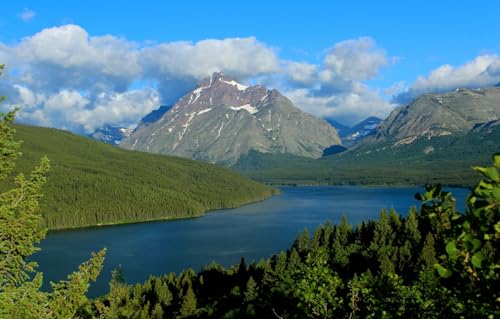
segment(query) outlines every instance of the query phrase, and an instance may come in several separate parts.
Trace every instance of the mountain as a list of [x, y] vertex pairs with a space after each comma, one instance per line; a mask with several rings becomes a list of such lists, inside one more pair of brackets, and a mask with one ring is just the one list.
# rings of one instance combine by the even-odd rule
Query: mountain
[[330, 118], [325, 118], [325, 119], [330, 125], [336, 129], [340, 138], [341, 138], [347, 135], [351, 132], [351, 127], [350, 127], [339, 122], [334, 119]]
[[436, 137], [467, 134], [475, 125], [499, 119], [500, 115], [500, 88], [494, 87], [483, 89], [458, 89], [453, 92], [442, 94], [425, 94], [408, 105], [399, 107], [392, 112], [387, 119], [378, 126], [373, 138], [367, 142], [372, 145], [384, 142], [391, 142], [394, 146], [412, 144], [419, 139], [425, 139], [430, 140]]
[[341, 184], [389, 184], [420, 185], [428, 183], [441, 183], [451, 185], [472, 186], [478, 178], [470, 168], [473, 165], [488, 165], [491, 161], [491, 155], [500, 151], [500, 87], [473, 90], [462, 89], [442, 94], [425, 94], [408, 105], [395, 109], [388, 118], [380, 123], [373, 134], [368, 135], [357, 144], [343, 152], [335, 152], [318, 160], [295, 157], [281, 158], [259, 153], [253, 153], [241, 158], [239, 163], [234, 166], [237, 170], [255, 179], [269, 183], [289, 184], [307, 184], [318, 183]]
[[161, 106], [157, 109], [151, 112], [141, 119], [140, 124], [145, 125], [156, 122], [157, 121], [167, 112], [174, 106], [171, 105], [165, 105]]
[[[376, 117], [369, 117], [364, 120], [358, 123], [352, 127], [345, 125], [333, 119], [329, 118], [326, 119], [338, 132], [343, 144], [344, 148], [353, 146], [364, 138], [374, 133], [377, 126], [382, 120]], [[339, 153], [340, 148], [331, 148], [337, 151], [333, 152], [331, 150], [325, 150], [325, 155], [329, 155]]]
[[205, 79], [193, 90], [180, 99], [168, 112], [152, 123], [140, 123], [134, 131], [120, 146], [129, 149], [146, 151], [154, 153], [169, 154], [228, 165], [234, 164], [240, 157], [252, 150], [264, 153], [282, 153], [314, 158], [321, 157], [324, 149], [341, 143], [336, 130], [325, 121], [314, 117], [295, 107], [292, 102], [275, 90], [269, 90], [262, 86], [246, 86], [220, 73], [216, 73]]
[[133, 130], [128, 128], [118, 127], [106, 125], [104, 127], [96, 129], [90, 136], [94, 139], [102, 142], [114, 145], [118, 145], [120, 142], [131, 134]]
[[377, 127], [382, 120], [376, 117], [368, 117], [368, 118], [360, 122], [351, 128], [347, 134], [342, 137], [343, 144], [346, 146], [351, 146], [357, 143], [362, 140], [362, 139], [375, 133]]
[[491, 134], [497, 130], [500, 129], [500, 119], [498, 120], [494, 120], [489, 122], [477, 124], [472, 130], [471, 132], [474, 132], [479, 134], [482, 136], [486, 136]]
[[[27, 173], [33, 168], [44, 154], [51, 160], [51, 168], [48, 178], [48, 182], [43, 191], [44, 195], [41, 201], [41, 210], [47, 225], [51, 229], [80, 227], [87, 226], [200, 216], [207, 210], [235, 207], [266, 198], [274, 192], [270, 187], [257, 183], [230, 170], [206, 163], [175, 157], [128, 151], [60, 130], [19, 125], [12, 125], [16, 130], [15, 138], [23, 141], [21, 148], [22, 155], [16, 162], [16, 171]], [[0, 188], [7, 189], [9, 185], [2, 183]]]

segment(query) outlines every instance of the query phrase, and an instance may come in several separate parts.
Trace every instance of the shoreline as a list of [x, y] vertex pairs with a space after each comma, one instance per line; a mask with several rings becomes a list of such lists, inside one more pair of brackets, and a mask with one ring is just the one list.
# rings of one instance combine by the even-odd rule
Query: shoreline
[[[172, 221], [178, 221], [199, 218], [211, 213], [218, 211], [234, 209], [264, 201], [274, 196], [279, 196], [282, 192], [277, 188], [286, 187], [294, 188], [307, 187], [348, 187], [371, 188], [395, 188], [418, 187], [425, 187], [425, 185], [401, 184], [336, 184], [314, 183], [289, 184], [278, 183], [274, 184], [265, 184], [273, 187], [273, 191], [269, 195], [262, 198], [248, 201], [233, 207], [229, 207], [208, 209], [197, 214], [188, 216], [172, 217], [167, 216], [159, 218], [141, 220], [121, 221], [73, 227], [57, 228], [48, 229], [48, 233], [53, 233], [69, 231], [84, 230], [92, 228], [100, 228], [112, 226], [123, 226], [144, 223], [150, 223]], [[445, 187], [467, 189], [471, 190], [471, 186], [445, 185], [441, 185]]]
[[100, 228], [112, 226], [123, 226], [144, 223], [149, 223], [171, 221], [176, 221], [192, 219], [199, 218], [204, 216], [209, 213], [221, 210], [229, 210], [264, 201], [274, 196], [278, 196], [281, 193], [279, 189], [273, 189], [270, 194], [262, 198], [258, 199], [252, 199], [246, 202], [240, 204], [233, 207], [229, 207], [208, 209], [196, 214], [187, 216], [173, 217], [165, 216], [165, 217], [149, 219], [139, 220], [124, 221], [120, 221], [105, 223], [101, 223], [93, 225], [87, 225], [71, 227], [57, 228], [47, 228], [47, 234], [51, 233], [55, 233], [68, 231], [87, 230], [91, 228]]

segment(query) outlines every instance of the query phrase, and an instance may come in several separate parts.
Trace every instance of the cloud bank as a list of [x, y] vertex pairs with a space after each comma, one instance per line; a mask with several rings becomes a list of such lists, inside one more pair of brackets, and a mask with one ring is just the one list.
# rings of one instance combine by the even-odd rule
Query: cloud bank
[[9, 96], [8, 103], [3, 108], [11, 107], [15, 104], [20, 106], [19, 120], [30, 123], [68, 129], [79, 132], [89, 132], [105, 124], [132, 126], [142, 117], [163, 103], [172, 103], [189, 90], [201, 79], [216, 71], [222, 70], [228, 74], [241, 79], [248, 79], [255, 76], [279, 72], [280, 63], [275, 50], [253, 38], [210, 39], [194, 43], [188, 42], [163, 43], [152, 46], [140, 46], [136, 43], [112, 35], [92, 36], [84, 29], [76, 25], [66, 25], [58, 27], [48, 28], [21, 40], [18, 44], [10, 46], [0, 43], [0, 63], [7, 64], [7, 72], [1, 80], [0, 93]]
[[395, 106], [383, 99], [381, 93], [367, 86], [364, 81], [376, 78], [381, 68], [393, 63], [394, 58], [388, 57], [385, 51], [377, 46], [375, 41], [369, 37], [360, 37], [362, 38], [348, 40], [337, 43], [327, 51], [321, 65], [315, 65], [304, 63], [290, 62], [286, 70], [288, 81], [292, 86], [285, 90], [285, 94], [306, 111], [322, 117], [331, 117], [348, 124], [353, 124], [369, 116], [385, 117]]
[[[244, 82], [259, 80], [280, 90], [299, 107], [317, 116], [334, 118], [350, 125], [368, 116], [385, 117], [397, 103], [402, 103], [422, 93], [453, 89], [457, 87], [486, 86], [500, 82], [500, 58], [496, 55], [482, 55], [461, 66], [444, 65], [429, 74], [418, 78], [412, 84], [397, 83], [393, 87], [378, 90], [370, 87], [368, 81], [377, 78], [383, 68], [393, 64], [397, 60], [389, 55], [370, 36], [338, 42], [324, 52], [320, 63], [286, 60], [279, 57], [277, 49], [252, 37], [244, 38], [209, 39], [196, 42], [181, 41], [153, 44], [138, 43], [113, 35], [91, 35], [82, 27], [72, 24], [44, 29], [11, 45], [0, 43], [0, 62], [7, 65], [6, 73], [0, 80], [0, 95], [8, 95], [8, 103], [1, 104], [4, 110], [15, 105], [22, 107], [17, 119], [28, 123], [62, 128], [81, 133], [88, 133], [106, 124], [132, 127], [145, 115], [162, 104], [172, 103], [195, 86], [198, 81], [216, 71], [222, 71]], [[35, 16], [35, 12], [25, 14], [27, 21]], [[395, 96], [392, 102], [383, 97], [389, 94]]]

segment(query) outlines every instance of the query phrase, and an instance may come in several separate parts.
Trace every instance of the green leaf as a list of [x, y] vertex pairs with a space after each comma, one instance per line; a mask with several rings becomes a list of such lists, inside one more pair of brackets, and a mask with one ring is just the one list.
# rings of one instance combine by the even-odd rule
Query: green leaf
[[500, 188], [495, 188], [492, 190], [492, 194], [496, 200], [500, 200]]
[[500, 168], [500, 153], [497, 153], [493, 155], [493, 161], [494, 165], [496, 168]]
[[494, 227], [495, 231], [498, 233], [500, 233], [500, 222], [499, 222], [495, 224]]
[[444, 278], [448, 278], [452, 276], [453, 272], [450, 270], [446, 268], [439, 264], [435, 264], [434, 266], [436, 270], [437, 270], [439, 275]]
[[474, 205], [477, 199], [477, 197], [473, 196], [471, 196], [468, 201], [470, 201], [468, 202], [472, 205]]
[[482, 247], [482, 243], [479, 239], [475, 238], [471, 240], [472, 248], [473, 250], [477, 250]]
[[500, 176], [499, 176], [497, 168], [493, 167], [480, 167], [476, 166], [471, 168], [479, 172], [490, 179], [496, 182], [499, 182], [500, 180]]
[[456, 260], [458, 256], [458, 250], [457, 250], [455, 241], [451, 241], [447, 243], [446, 247], [446, 251], [448, 255], [452, 260]]
[[471, 259], [471, 263], [472, 263], [474, 267], [479, 268], [483, 267], [482, 266], [482, 263], [486, 257], [482, 252], [478, 252], [474, 254]]

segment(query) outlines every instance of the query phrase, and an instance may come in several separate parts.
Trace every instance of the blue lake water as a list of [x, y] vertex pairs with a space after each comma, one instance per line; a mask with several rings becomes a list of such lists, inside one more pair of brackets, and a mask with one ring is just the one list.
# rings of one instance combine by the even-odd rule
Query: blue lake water
[[[393, 208], [404, 216], [410, 207], [418, 204], [413, 195], [417, 192], [423, 192], [423, 188], [411, 187], [406, 188], [337, 186], [320, 186], [316, 187], [282, 187], [282, 194], [258, 203], [247, 205], [236, 209], [213, 211], [200, 218], [80, 229], [74, 230], [50, 232], [47, 237], [41, 244], [42, 251], [33, 257], [39, 264], [39, 270], [44, 272], [44, 282], [60, 280], [77, 268], [80, 263], [88, 259], [92, 251], [96, 251], [104, 247], [108, 249], [104, 268], [97, 282], [92, 284], [88, 296], [97, 296], [107, 292], [111, 271], [121, 265], [128, 283], [133, 283], [145, 281], [151, 274], [158, 275], [171, 272], [178, 272], [189, 267], [198, 270], [204, 265], [213, 261], [226, 266], [239, 263], [241, 257], [245, 257], [246, 262], [257, 261], [289, 247], [298, 233], [306, 228], [311, 231], [326, 220], [336, 223], [346, 214], [349, 223], [356, 225], [363, 220], [377, 219], [381, 208]], [[456, 188], [451, 190], [457, 200], [457, 206], [462, 212], [468, 190]]]

